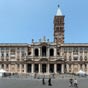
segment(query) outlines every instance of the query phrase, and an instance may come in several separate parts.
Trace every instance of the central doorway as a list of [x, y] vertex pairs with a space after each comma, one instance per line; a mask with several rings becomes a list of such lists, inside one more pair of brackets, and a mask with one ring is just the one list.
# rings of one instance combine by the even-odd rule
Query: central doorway
[[27, 72], [30, 73], [31, 73], [31, 64], [27, 64]]
[[46, 64], [42, 64], [42, 72], [45, 73], [46, 73]]
[[50, 73], [53, 73], [54, 71], [54, 64], [50, 64]]
[[34, 64], [34, 72], [38, 73], [39, 69], [38, 66], [38, 64]]
[[57, 64], [57, 72], [60, 73], [61, 73], [61, 64]]

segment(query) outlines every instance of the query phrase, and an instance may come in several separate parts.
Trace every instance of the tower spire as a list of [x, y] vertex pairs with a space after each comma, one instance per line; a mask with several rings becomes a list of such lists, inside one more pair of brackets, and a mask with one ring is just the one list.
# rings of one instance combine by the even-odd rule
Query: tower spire
[[62, 16], [62, 11], [61, 13], [60, 5], [58, 5], [58, 7], [57, 11], [56, 16]]

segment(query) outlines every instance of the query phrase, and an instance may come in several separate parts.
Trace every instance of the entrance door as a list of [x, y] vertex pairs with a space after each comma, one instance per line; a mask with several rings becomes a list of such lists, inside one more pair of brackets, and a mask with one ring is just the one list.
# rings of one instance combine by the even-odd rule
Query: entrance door
[[14, 73], [15, 73], [15, 64], [12, 64], [10, 68], [11, 72]]
[[46, 71], [46, 64], [42, 64], [42, 72], [45, 73]]
[[57, 64], [57, 72], [60, 73], [61, 73], [61, 64]]
[[31, 73], [31, 64], [27, 64], [27, 72], [30, 73]]
[[34, 67], [34, 72], [38, 72], [39, 68], [38, 69], [38, 64], [35, 64]]
[[53, 73], [54, 71], [54, 64], [50, 64], [50, 73]]

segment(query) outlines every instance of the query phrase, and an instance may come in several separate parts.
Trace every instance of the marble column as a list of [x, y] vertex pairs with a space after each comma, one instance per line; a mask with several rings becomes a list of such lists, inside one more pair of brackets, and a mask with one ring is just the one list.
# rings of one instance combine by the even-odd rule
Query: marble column
[[20, 67], [20, 73], [22, 73], [22, 65], [20, 64], [19, 63]]
[[4, 64], [4, 68], [6, 71], [6, 64]]
[[80, 68], [80, 64], [78, 64], [78, 71], [82, 70]]
[[55, 48], [54, 48], [54, 56], [56, 57], [57, 56], [56, 51], [57, 53], [57, 49]]
[[24, 64], [24, 73], [27, 73], [27, 66], [28, 65]]
[[84, 48], [83, 50], [83, 62], [84, 60]]
[[40, 47], [38, 48], [39, 54], [40, 57]]
[[88, 62], [87, 64], [87, 74], [88, 72]]
[[10, 63], [8, 67], [9, 67], [9, 73], [10, 71]]
[[47, 72], [49, 75], [49, 68], [50, 70], [49, 66], [50, 67], [48, 63], [47, 65]]
[[39, 63], [39, 73], [38, 71], [39, 75], [41, 72], [41, 68]]
[[82, 68], [82, 70], [85, 71], [85, 67], [83, 63]]
[[69, 73], [69, 64], [66, 64], [67, 73]]
[[32, 64], [32, 73], [34, 73], [34, 64]]
[[57, 70], [56, 64], [54, 64], [54, 73], [57, 73], [56, 68]]
[[64, 64], [62, 64], [61, 67], [61, 73], [64, 73]]
[[74, 66], [72, 63], [71, 68], [71, 73], [74, 73], [74, 68], [73, 70]]

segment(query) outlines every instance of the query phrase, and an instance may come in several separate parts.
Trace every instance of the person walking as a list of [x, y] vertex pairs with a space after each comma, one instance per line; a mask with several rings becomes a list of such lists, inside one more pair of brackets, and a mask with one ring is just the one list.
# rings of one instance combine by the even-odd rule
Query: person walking
[[45, 84], [45, 78], [43, 76], [42, 83], [44, 86]]
[[71, 77], [69, 80], [70, 85], [69, 83], [69, 87], [72, 87], [73, 85], [73, 79]]
[[49, 86], [52, 86], [51, 82], [51, 78], [49, 78], [48, 83]]
[[74, 87], [77, 88], [78, 88], [78, 83], [76, 77], [74, 80]]

